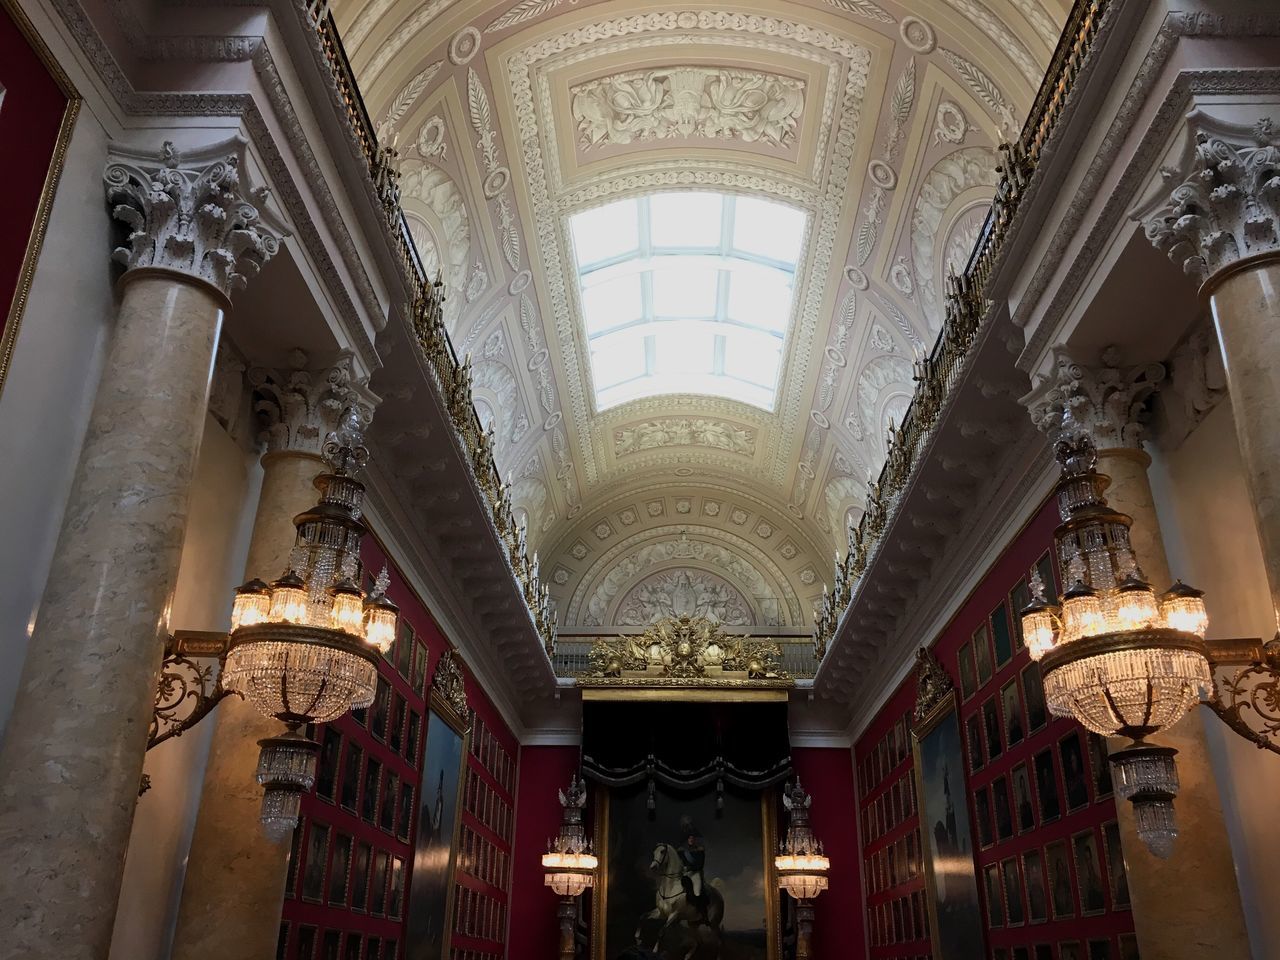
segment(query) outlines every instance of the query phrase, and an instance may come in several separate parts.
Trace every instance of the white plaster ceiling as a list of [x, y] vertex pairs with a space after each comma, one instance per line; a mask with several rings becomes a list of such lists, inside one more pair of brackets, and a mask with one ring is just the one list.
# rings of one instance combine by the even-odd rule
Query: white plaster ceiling
[[[564, 627], [633, 618], [658, 583], [692, 597], [676, 569], [697, 570], [703, 597], [734, 610], [745, 602], [758, 623], [804, 627], [867, 491], [868, 476], [881, 468], [888, 429], [909, 401], [913, 358], [932, 344], [940, 323], [945, 274], [966, 260], [996, 183], [997, 143], [1012, 136], [1026, 113], [1065, 17], [1067, 0], [935, 0], [908, 4], [877, 0], [754, 1], [727, 5], [541, 0], [489, 3], [442, 0], [335, 0], [332, 7], [369, 108], [384, 140], [394, 137], [402, 159], [404, 205], [425, 260], [440, 269], [450, 294], [445, 316], [458, 350], [473, 355], [477, 409], [496, 431], [498, 463], [528, 524]], [[650, 397], [595, 411], [567, 217], [617, 198], [675, 189], [707, 189], [776, 199], [806, 210], [808, 224], [774, 409], [688, 394]]]

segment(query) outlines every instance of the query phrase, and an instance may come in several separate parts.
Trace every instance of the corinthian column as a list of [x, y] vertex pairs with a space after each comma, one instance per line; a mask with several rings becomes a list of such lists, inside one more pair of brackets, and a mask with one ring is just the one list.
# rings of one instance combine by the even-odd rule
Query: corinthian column
[[[282, 910], [289, 846], [268, 841], [258, 823], [262, 792], [255, 779], [260, 739], [278, 735], [281, 726], [239, 698], [227, 698], [220, 705], [186, 872], [173, 952], [176, 960], [226, 960], [231, 957], [264, 958], [274, 957]], [[342, 412], [352, 405], [361, 410], [367, 423], [378, 400], [353, 374], [351, 354], [345, 353], [329, 367], [309, 368], [306, 354], [296, 349], [287, 370], [253, 368], [248, 372], [255, 398], [254, 408], [263, 422], [263, 480], [247, 561], [247, 575], [269, 581], [285, 572], [295, 539], [294, 517], [315, 505], [314, 479], [325, 467], [321, 454], [325, 437], [336, 428]]]
[[0, 922], [6, 955], [38, 960], [100, 960], [107, 956], [156, 687], [188, 508], [191, 477], [202, 431], [215, 346], [230, 292], [245, 283], [278, 248], [277, 231], [264, 223], [257, 206], [263, 196], [245, 188], [239, 167], [244, 143], [234, 141], [183, 159], [167, 143], [160, 155], [114, 151], [105, 172], [107, 199], [131, 232], [114, 256], [127, 266], [120, 280], [120, 305], [13, 711], [0, 752], [0, 845], [6, 864], [0, 872]]
[[1270, 119], [1262, 119], [1250, 129], [1234, 127], [1223, 133], [1200, 132], [1185, 180], [1171, 192], [1168, 205], [1145, 224], [1147, 237], [1200, 283], [1211, 307], [1225, 363], [1228, 389], [1247, 481], [1264, 554], [1275, 613], [1280, 625], [1280, 434], [1275, 427], [1280, 404], [1280, 139]]
[[[1249, 945], [1221, 803], [1210, 762], [1200, 713], [1193, 710], [1185, 719], [1160, 735], [1161, 744], [1176, 748], [1181, 789], [1176, 806], [1181, 828], [1173, 856], [1165, 861], [1154, 856], [1137, 835], [1132, 804], [1116, 803], [1141, 955], [1169, 960], [1193, 960], [1212, 948], [1216, 956], [1249, 957]], [[1165, 378], [1165, 367], [1157, 363], [1123, 367], [1114, 348], [1104, 351], [1101, 364], [1090, 366], [1076, 362], [1065, 349], [1055, 348], [1053, 370], [1021, 401], [1052, 444], [1065, 437], [1089, 436], [1098, 452], [1098, 470], [1111, 478], [1106, 493], [1110, 507], [1132, 516], [1131, 542], [1141, 570], [1158, 592], [1169, 585], [1171, 577], [1147, 471], [1151, 459], [1143, 449], [1146, 401]]]

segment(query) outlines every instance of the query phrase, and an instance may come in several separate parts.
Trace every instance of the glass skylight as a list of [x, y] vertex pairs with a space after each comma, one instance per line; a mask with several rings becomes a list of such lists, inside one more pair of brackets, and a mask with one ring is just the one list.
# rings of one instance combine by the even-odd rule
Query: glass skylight
[[626, 199], [573, 215], [570, 220], [597, 407], [601, 410], [635, 399], [662, 393], [695, 393], [729, 397], [769, 410], [774, 406], [783, 342], [791, 320], [796, 267], [804, 237], [805, 215], [798, 209], [762, 199], [692, 191]]

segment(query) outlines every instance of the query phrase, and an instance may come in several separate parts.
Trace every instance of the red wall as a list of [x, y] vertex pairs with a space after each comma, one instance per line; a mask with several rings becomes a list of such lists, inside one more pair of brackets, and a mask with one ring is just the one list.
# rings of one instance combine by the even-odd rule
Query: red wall
[[[1085, 911], [1073, 856], [1071, 911], [1033, 922], [1026, 907], [1025, 854], [1045, 856], [1048, 848], [1064, 841], [1070, 853], [1074, 838], [1092, 835], [1105, 864], [1105, 827], [1115, 821], [1115, 800], [1089, 773], [1088, 743], [1083, 730], [1070, 720], [1049, 717], [1045, 725], [1031, 728], [1026, 707], [1027, 671], [1036, 671], [1018, 637], [1014, 610], [1009, 609], [1012, 655], [1002, 664], [995, 655], [988, 680], [977, 679], [966, 696], [958, 667], [960, 653], [986, 631], [1001, 603], [1013, 608], [1012, 595], [1031, 567], [1051, 552], [1053, 531], [1059, 521], [1055, 503], [1050, 499], [1010, 543], [930, 647], [955, 684], [958, 717], [965, 746], [964, 769], [984, 926], [990, 955], [997, 958], [1083, 957], [1121, 957], [1134, 927], [1130, 910], [1107, 892], [1105, 908]], [[871, 942], [870, 957], [880, 960], [918, 957], [928, 952], [927, 916], [924, 936], [906, 937], [915, 926], [912, 895], [924, 896], [919, 826], [909, 734], [916, 684], [911, 676], [895, 691], [856, 743], [854, 753], [859, 789], [859, 828], [862, 840], [869, 925], [874, 938], [877, 910], [890, 935]], [[1026, 765], [1035, 795], [1034, 826], [1020, 831], [1015, 796], [1012, 835], [979, 844], [976, 798], [980, 793], [992, 798], [996, 782], [1011, 782], [1014, 771]], [[1019, 876], [1026, 920], [1017, 924], [993, 923], [985, 891], [983, 868], [1011, 863]], [[1078, 735], [1085, 754], [1086, 802], [1069, 808], [1065, 788], [1062, 740]], [[981, 764], [976, 764], [968, 733], [968, 721], [975, 717], [984, 745], [983, 708], [994, 701], [999, 720], [1000, 750], [993, 756], [980, 744]], [[1035, 778], [1034, 759], [1049, 754], [1061, 807], [1057, 816], [1044, 817]], [[1018, 691], [1024, 735], [1010, 744], [1002, 692], [1006, 687]], [[902, 870], [902, 858], [897, 858], [888, 882], [875, 880], [879, 865], [900, 841], [905, 849], [908, 836], [915, 855]], [[895, 900], [903, 919], [894, 914]]]
[[[851, 751], [843, 748], [795, 748], [792, 752], [793, 768], [812, 797], [811, 824], [831, 860], [829, 889], [815, 901], [814, 936], [813, 948], [816, 960], [841, 960], [860, 955], [865, 936], [865, 920], [859, 863], [860, 859], [857, 833], [849, 812], [857, 808]], [[785, 814], [781, 826], [785, 830]]]
[[[510, 960], [556, 956], [558, 942], [557, 897], [543, 882], [540, 859], [548, 841], [556, 835], [561, 821], [561, 811], [557, 791], [567, 786], [571, 777], [579, 771], [580, 752], [577, 746], [533, 746], [521, 748], [517, 791], [516, 824], [508, 938]], [[588, 787], [588, 804], [593, 803], [594, 784]], [[590, 900], [583, 898], [584, 910]]]

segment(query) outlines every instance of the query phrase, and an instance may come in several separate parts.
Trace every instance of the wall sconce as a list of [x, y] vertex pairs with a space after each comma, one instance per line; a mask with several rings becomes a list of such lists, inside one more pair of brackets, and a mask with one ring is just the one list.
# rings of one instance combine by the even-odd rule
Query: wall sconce
[[[361, 414], [353, 407], [345, 410], [337, 428], [327, 436], [323, 451], [330, 470], [315, 479], [321, 494], [317, 506], [295, 517], [296, 539], [285, 573], [269, 585], [255, 578], [236, 590], [230, 633], [219, 645], [204, 635], [177, 635], [162, 670], [150, 747], [193, 726], [229, 692], [244, 697], [265, 715], [281, 720], [288, 729], [279, 736], [263, 739], [256, 778], [264, 790], [261, 819], [267, 837], [280, 841], [297, 825], [301, 796], [314, 785], [319, 745], [299, 732], [302, 725], [332, 721], [351, 709], [368, 706], [376, 694], [379, 660], [396, 639], [399, 609], [385, 596], [389, 580], [385, 568], [368, 594], [359, 586], [361, 541], [366, 528], [361, 516], [365, 489], [354, 477], [368, 461]], [[211, 667], [192, 662], [198, 653], [217, 654], [222, 666], [215, 686]], [[192, 648], [203, 637], [204, 647]]]
[[808, 960], [811, 956], [811, 942], [813, 922], [813, 900], [828, 888], [829, 859], [824, 853], [821, 842], [814, 835], [809, 825], [809, 809], [813, 798], [805, 792], [798, 777], [783, 793], [783, 804], [789, 815], [789, 824], [775, 861], [779, 887], [796, 901], [797, 941], [795, 957], [799, 960]]
[[577, 917], [577, 897], [593, 885], [599, 860], [593, 853], [583, 825], [583, 812], [586, 802], [585, 782], [574, 775], [567, 791], [557, 791], [562, 808], [562, 823], [557, 837], [548, 843], [548, 849], [541, 859], [544, 875], [544, 884], [552, 889], [561, 899], [558, 910], [560, 925], [559, 957], [563, 960], [572, 960], [575, 954], [574, 934]]
[[[1060, 440], [1055, 450], [1063, 472], [1056, 491], [1061, 523], [1053, 536], [1066, 587], [1059, 604], [1049, 602], [1037, 571], [1031, 571], [1032, 602], [1022, 610], [1023, 635], [1031, 657], [1040, 663], [1048, 706], [1053, 715], [1071, 717], [1096, 734], [1129, 737], [1131, 745], [1112, 754], [1117, 793], [1134, 804], [1137, 832], [1154, 856], [1168, 858], [1178, 832], [1172, 804], [1179, 790], [1174, 749], [1148, 743], [1146, 739], [1175, 723], [1197, 702], [1208, 707], [1238, 734], [1264, 748], [1280, 753], [1280, 718], [1280, 637], [1265, 645], [1258, 641], [1206, 641], [1208, 619], [1202, 592], [1177, 581], [1158, 598], [1139, 570], [1128, 539], [1132, 518], [1109, 508], [1103, 493], [1110, 479], [1096, 471], [1096, 452], [1088, 438]], [[1242, 668], [1216, 685], [1214, 670], [1228, 665]]]

